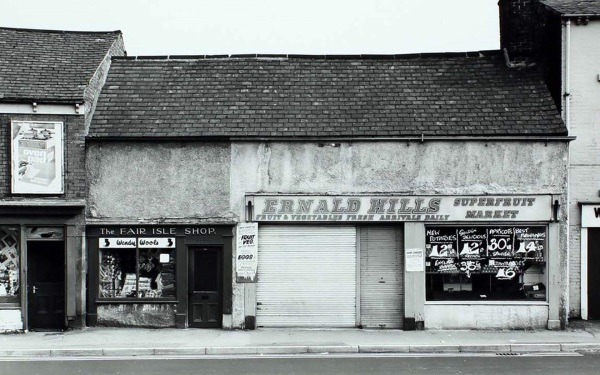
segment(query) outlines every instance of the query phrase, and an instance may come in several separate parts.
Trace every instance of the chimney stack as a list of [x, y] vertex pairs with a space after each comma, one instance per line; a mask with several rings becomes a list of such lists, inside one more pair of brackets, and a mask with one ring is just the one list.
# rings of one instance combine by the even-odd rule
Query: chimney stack
[[534, 11], [534, 3], [537, 0], [499, 0], [500, 32], [500, 46], [502, 50], [506, 49], [511, 60], [526, 60], [533, 57], [534, 51], [535, 26]]

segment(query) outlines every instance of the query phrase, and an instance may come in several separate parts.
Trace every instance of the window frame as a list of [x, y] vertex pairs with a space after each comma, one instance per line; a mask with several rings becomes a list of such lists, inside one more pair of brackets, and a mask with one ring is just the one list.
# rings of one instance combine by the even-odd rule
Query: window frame
[[[95, 281], [96, 285], [96, 295], [95, 302], [100, 304], [105, 303], [133, 303], [137, 304], [142, 303], [177, 303], [177, 297], [178, 280], [177, 271], [177, 264], [179, 261], [177, 255], [177, 246], [170, 248], [151, 248], [141, 247], [137, 243], [135, 248], [97, 248], [97, 276]], [[103, 251], [119, 252], [124, 251], [134, 252], [136, 283], [136, 293], [139, 293], [139, 283], [140, 275], [139, 262], [140, 250], [148, 250], [153, 249], [161, 251], [170, 250], [170, 257], [175, 258], [174, 267], [174, 277], [175, 285], [173, 295], [166, 297], [109, 297], [102, 297], [100, 285], [101, 283], [100, 268], [102, 265], [102, 258]], [[178, 240], [176, 239], [176, 244]]]

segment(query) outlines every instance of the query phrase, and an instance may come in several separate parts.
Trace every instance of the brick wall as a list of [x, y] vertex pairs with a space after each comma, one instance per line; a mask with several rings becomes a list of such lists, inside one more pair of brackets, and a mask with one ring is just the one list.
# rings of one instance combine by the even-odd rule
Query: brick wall
[[500, 42], [501, 48], [506, 48], [511, 57], [524, 56], [532, 54], [534, 47], [534, 24], [533, 20], [534, 16], [533, 0], [501, 0], [498, 2], [500, 9], [499, 13], [500, 17]]
[[0, 199], [23, 196], [11, 194], [11, 143], [10, 125], [12, 120], [56, 121], [60, 121], [64, 123], [64, 169], [65, 173], [64, 184], [65, 193], [58, 196], [65, 199], [85, 199], [85, 139], [84, 116], [78, 116], [34, 115], [20, 115], [0, 114], [0, 139], [2, 139], [0, 150]]
[[597, 78], [600, 73], [600, 48], [597, 48], [600, 37], [600, 20], [592, 21], [587, 25], [577, 25], [573, 22], [571, 28], [571, 109], [570, 134], [578, 138], [570, 144], [570, 208], [569, 212], [570, 220], [570, 305], [569, 310], [572, 317], [580, 317], [581, 270], [580, 227], [581, 211], [577, 202], [600, 202], [600, 83]]

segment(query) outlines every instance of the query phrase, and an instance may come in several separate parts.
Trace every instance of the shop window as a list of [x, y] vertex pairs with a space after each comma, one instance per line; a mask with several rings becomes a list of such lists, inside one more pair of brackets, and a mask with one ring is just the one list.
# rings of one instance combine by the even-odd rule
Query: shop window
[[123, 249], [100, 249], [99, 292], [99, 298], [116, 298], [120, 299], [131, 298], [164, 298], [175, 299], [175, 249], [133, 248], [125, 248]]
[[546, 300], [546, 278], [544, 274], [547, 245], [547, 232], [545, 226], [499, 226], [449, 227], [426, 227], [426, 299], [430, 301], [459, 300]]
[[12, 227], [0, 226], [0, 304], [18, 304], [20, 301], [19, 292], [20, 294], [20, 259], [18, 227]]

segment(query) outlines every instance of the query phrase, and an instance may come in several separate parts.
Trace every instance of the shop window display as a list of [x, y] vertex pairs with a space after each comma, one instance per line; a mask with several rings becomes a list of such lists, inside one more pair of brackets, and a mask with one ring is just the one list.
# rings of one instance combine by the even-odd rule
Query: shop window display
[[545, 275], [545, 253], [547, 249], [547, 234], [545, 226], [470, 226], [452, 227], [426, 227], [426, 297], [428, 301], [461, 300], [546, 300]]
[[20, 258], [18, 234], [18, 227], [4, 227], [0, 226], [0, 303], [19, 303], [19, 292]]
[[145, 249], [135, 248], [133, 249], [102, 249], [100, 253], [99, 298], [175, 298], [175, 249]]

